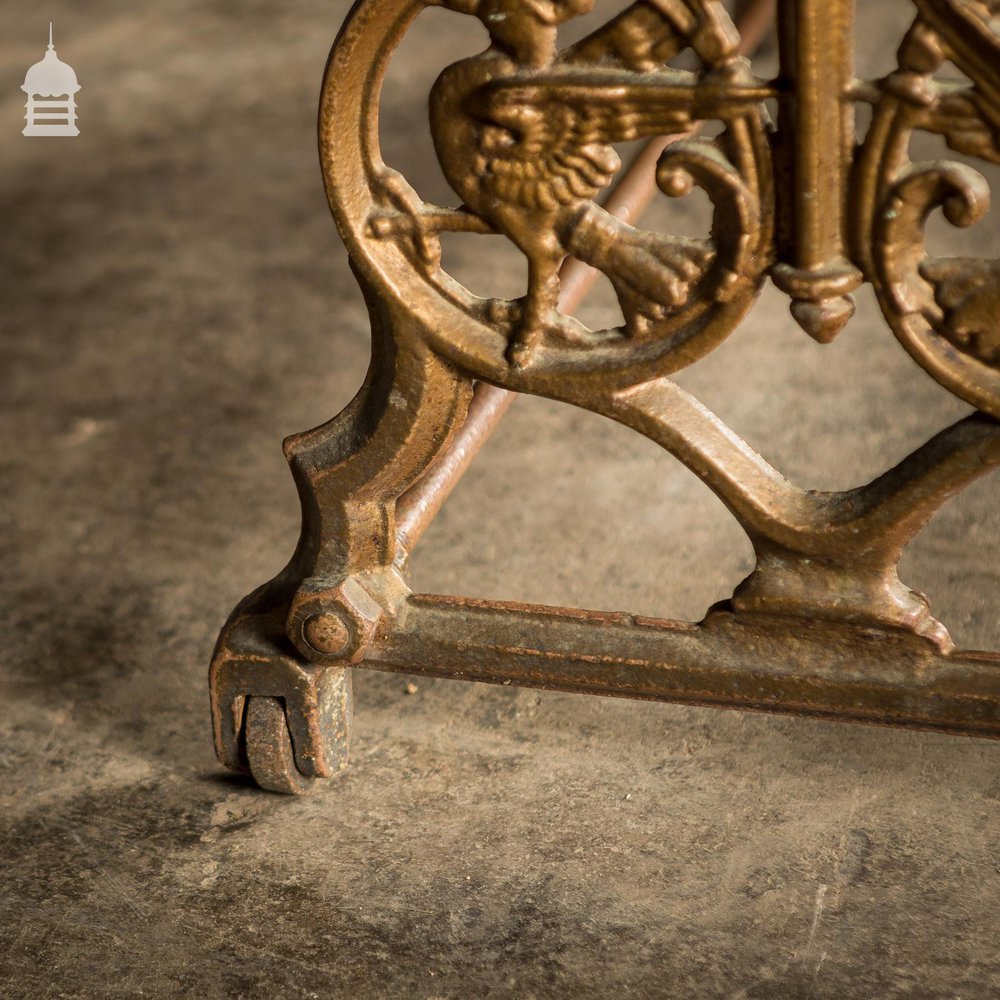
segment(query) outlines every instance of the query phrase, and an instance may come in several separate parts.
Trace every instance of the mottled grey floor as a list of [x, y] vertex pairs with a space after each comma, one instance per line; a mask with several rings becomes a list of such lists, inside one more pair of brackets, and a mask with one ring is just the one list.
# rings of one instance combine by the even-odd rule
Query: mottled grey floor
[[[341, 997], [989, 998], [1000, 995], [1000, 746], [985, 741], [424, 680], [408, 695], [404, 677], [359, 672], [353, 766], [325, 792], [301, 801], [266, 795], [222, 773], [211, 752], [205, 674], [213, 640], [231, 605], [285, 562], [297, 535], [297, 505], [279, 441], [336, 413], [361, 382], [369, 346], [364, 309], [324, 203], [313, 124], [320, 75], [345, 3], [181, 0], [168, 4], [55, 0], [45, 10], [9, 3], [0, 10], [0, 146], [2, 439], [0, 443], [0, 995], [7, 997]], [[693, 475], [626, 430], [544, 401], [521, 400], [435, 524], [414, 561], [416, 588], [696, 618], [749, 570], [751, 551], [739, 528]], [[823, 489], [863, 482], [966, 410], [915, 369], [862, 293], [857, 321], [828, 349], [812, 344], [788, 319], [786, 301], [768, 291], [745, 330], [681, 380], [799, 483]], [[979, 483], [937, 516], [904, 559], [904, 579], [927, 593], [960, 644], [998, 648], [999, 519], [995, 478]], [[386, 148], [429, 196], [445, 197], [428, 151], [419, 90], [479, 34], [440, 12], [408, 43], [386, 93]], [[22, 140], [22, 72], [41, 55], [50, 15], [59, 50], [82, 81], [78, 140]], [[886, 70], [907, 13], [906, 3], [866, 2], [861, 54], [871, 72]], [[492, 240], [453, 247], [454, 267], [476, 285], [496, 271]], [[1000, 241], [992, 220], [962, 245], [995, 252]]]

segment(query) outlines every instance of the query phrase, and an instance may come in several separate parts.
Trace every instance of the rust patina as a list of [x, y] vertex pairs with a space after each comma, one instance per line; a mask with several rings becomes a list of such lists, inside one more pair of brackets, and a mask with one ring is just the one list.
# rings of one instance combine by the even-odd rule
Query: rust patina
[[[447, 0], [438, 6], [483, 23], [491, 40], [484, 53], [444, 66], [430, 94], [430, 130], [456, 205], [429, 205], [380, 157], [377, 111], [387, 64], [425, 0], [360, 0], [334, 44], [324, 83], [320, 119], [322, 164], [330, 205], [369, 305], [373, 344], [369, 374], [354, 401], [332, 421], [284, 442], [304, 509], [300, 542], [285, 571], [240, 602], [221, 633], [209, 675], [218, 759], [272, 790], [301, 793], [348, 764], [352, 669], [357, 667], [1000, 737], [1000, 654], [957, 650], [927, 602], [896, 575], [901, 551], [941, 505], [1000, 461], [1000, 261], [933, 257], [925, 247], [924, 224], [938, 208], [954, 226], [974, 225], [988, 210], [989, 186], [966, 162], [910, 160], [912, 135], [931, 132], [964, 157], [1000, 163], [1000, 25], [995, 4], [973, 0], [914, 0], [914, 23], [900, 45], [897, 70], [878, 82], [857, 81], [853, 71], [854, 8], [851, 0], [782, 0], [776, 8], [781, 70], [776, 80], [758, 79], [745, 53], [766, 22], [767, 4], [746, 4], [738, 29], [719, 0], [640, 0], [576, 43], [560, 48], [558, 26], [591, 10], [592, 0]], [[407, 556], [516, 393], [534, 393], [600, 413], [654, 440], [698, 475], [737, 518], [756, 548], [756, 568], [729, 598], [696, 624], [577, 610], [411, 593], [406, 581]], [[867, 281], [900, 345], [944, 388], [975, 408], [868, 485], [841, 492], [807, 492], [788, 481], [670, 376], [710, 352], [737, 328], [768, 279], [789, 296], [792, 314], [807, 335], [828, 344], [853, 316], [852, 292]], [[513, 242], [529, 263], [527, 289], [518, 301], [478, 298], [445, 271], [438, 238], [448, 230]], [[714, 219], [704, 238], [679, 237], [637, 227], [648, 196], [682, 198], [697, 187], [710, 198]], [[593, 330], [570, 315], [599, 272], [612, 282], [625, 320], [617, 329]], [[645, 138], [649, 143], [624, 176], [614, 143]], [[854, 114], [858, 101], [871, 105], [871, 125], [859, 137]], [[714, 139], [698, 135], [702, 122], [719, 123]], [[964, 80], [943, 80], [949, 62], [963, 71]]]

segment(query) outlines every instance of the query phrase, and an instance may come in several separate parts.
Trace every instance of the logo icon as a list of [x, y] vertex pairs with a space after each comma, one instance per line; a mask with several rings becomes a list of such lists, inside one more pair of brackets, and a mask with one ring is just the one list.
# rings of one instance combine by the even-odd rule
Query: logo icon
[[76, 125], [76, 110], [75, 95], [81, 88], [73, 68], [58, 58], [52, 40], [52, 22], [49, 27], [49, 41], [44, 58], [30, 67], [27, 72], [21, 89], [28, 95], [26, 105], [26, 125], [21, 134], [27, 136], [76, 136], [80, 133]]

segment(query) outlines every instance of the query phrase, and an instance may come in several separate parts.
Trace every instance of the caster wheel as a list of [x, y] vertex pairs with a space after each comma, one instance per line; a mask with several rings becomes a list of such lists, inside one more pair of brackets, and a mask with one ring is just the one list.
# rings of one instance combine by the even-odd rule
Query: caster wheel
[[283, 703], [279, 698], [255, 696], [248, 699], [245, 718], [246, 753], [252, 775], [259, 786], [270, 791], [286, 794], [303, 794], [312, 790], [315, 779], [304, 776], [296, 767]]

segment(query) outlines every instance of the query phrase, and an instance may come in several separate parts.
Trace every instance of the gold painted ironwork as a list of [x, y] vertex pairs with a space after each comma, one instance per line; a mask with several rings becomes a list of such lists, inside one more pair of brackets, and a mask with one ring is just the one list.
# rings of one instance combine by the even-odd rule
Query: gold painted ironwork
[[[378, 104], [388, 62], [425, 0], [360, 0], [334, 46], [324, 82], [320, 124], [322, 164], [331, 208], [369, 305], [373, 339], [372, 367], [356, 399], [330, 423], [288, 439], [284, 445], [303, 503], [302, 538], [286, 570], [240, 603], [221, 634], [211, 669], [212, 709], [218, 758], [273, 790], [302, 791], [346, 765], [353, 666], [634, 697], [814, 715], [1000, 738], [1000, 654], [957, 650], [925, 600], [896, 576], [901, 551], [941, 504], [1000, 461], [1000, 261], [934, 258], [925, 250], [924, 225], [937, 208], [958, 227], [977, 223], [989, 207], [983, 176], [962, 162], [910, 160], [912, 135], [935, 132], [960, 153], [1000, 163], [1000, 4], [975, 0], [913, 0], [915, 19], [899, 50], [898, 70], [874, 84], [854, 80], [852, 0], [778, 0], [780, 76], [762, 81], [740, 52], [741, 37], [719, 0], [639, 0], [574, 45], [559, 48], [558, 25], [589, 11], [594, 0], [443, 0], [441, 7], [484, 24], [491, 41], [485, 52], [445, 67], [430, 93], [431, 136], [458, 207], [428, 205], [379, 155]], [[534, 393], [601, 413], [656, 441], [701, 477], [746, 529], [758, 557], [752, 574], [699, 624], [411, 593], [404, 578], [408, 553], [510, 393]], [[825, 344], [853, 315], [852, 290], [869, 281], [896, 338], [933, 379], [976, 409], [867, 486], [821, 494], [796, 488], [668, 376], [713, 350], [742, 320], [768, 277], [791, 298], [791, 313], [808, 334]], [[601, 206], [594, 200], [621, 168], [613, 143], [650, 137], [657, 190], [674, 199], [700, 187], [714, 206], [710, 232], [698, 240], [636, 228], [630, 196]], [[478, 298], [443, 268], [439, 236], [450, 230], [511, 240], [529, 262], [527, 293], [518, 301]], [[610, 278], [623, 312], [621, 328], [594, 331], [568, 314], [589, 266]], [[872, 104], [872, 123], [859, 143], [853, 114], [858, 101]], [[961, 83], [938, 79], [948, 60], [968, 77]], [[694, 134], [705, 120], [721, 123], [717, 138]], [[695, 55], [698, 69], [672, 68], [685, 50]]]

